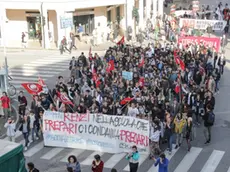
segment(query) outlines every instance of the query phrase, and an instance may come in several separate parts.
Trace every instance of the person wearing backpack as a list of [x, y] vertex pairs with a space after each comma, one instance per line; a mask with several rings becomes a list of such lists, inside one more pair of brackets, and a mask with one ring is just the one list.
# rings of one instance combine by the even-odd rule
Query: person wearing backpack
[[204, 116], [203, 115], [204, 125], [204, 135], [206, 140], [205, 144], [206, 144], [210, 143], [211, 139], [211, 129], [215, 121], [215, 115], [212, 110], [212, 108], [210, 104], [209, 103], [206, 107], [206, 112]]

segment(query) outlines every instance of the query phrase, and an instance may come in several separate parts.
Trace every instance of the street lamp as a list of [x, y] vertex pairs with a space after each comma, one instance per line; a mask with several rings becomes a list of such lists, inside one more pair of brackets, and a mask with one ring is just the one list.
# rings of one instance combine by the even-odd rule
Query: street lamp
[[5, 91], [8, 91], [8, 69], [7, 58], [6, 43], [6, 35], [5, 31], [6, 31], [5, 27], [6, 21], [6, 15], [4, 14], [5, 10], [2, 6], [1, 8], [1, 15], [0, 13], [1, 17], [1, 35], [3, 46], [3, 51], [5, 62], [4, 66], [5, 72], [4, 80], [5, 82]]
[[128, 5], [127, 7], [128, 0], [126, 0], [126, 15], [125, 13], [126, 17], [126, 32], [125, 36], [126, 34], [126, 39], [128, 39], [128, 15], [127, 17], [128, 13], [128, 8], [127, 10]]

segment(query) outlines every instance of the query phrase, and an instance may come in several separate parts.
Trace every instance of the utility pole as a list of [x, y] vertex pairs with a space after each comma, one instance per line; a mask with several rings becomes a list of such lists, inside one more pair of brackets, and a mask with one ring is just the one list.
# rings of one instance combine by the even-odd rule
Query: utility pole
[[126, 19], [125, 17], [126, 23], [125, 21], [126, 25], [126, 29], [125, 36], [126, 34], [126, 39], [128, 39], [128, 15], [127, 17], [128, 13], [128, 8], [127, 10], [128, 6], [127, 3], [128, 5], [128, 0], [126, 0], [126, 9], [125, 14], [126, 12], [125, 16], [126, 14]]
[[1, 16], [1, 36], [3, 44], [3, 49], [5, 62], [4, 66], [5, 70], [5, 90], [7, 93], [8, 89], [8, 82], [9, 84], [8, 75], [8, 69], [7, 58], [6, 43], [6, 32], [5, 34], [6, 28], [5, 29], [6, 22], [6, 18], [5, 13], [4, 15], [5, 9], [3, 8], [1, 9], [2, 13], [0, 14]]
[[45, 48], [46, 47], [45, 44], [45, 31], [44, 26], [45, 24], [43, 18], [44, 18], [43, 13], [43, 2], [41, 2], [41, 8], [40, 6], [41, 10], [40, 8], [41, 12], [41, 16], [40, 14], [41, 23], [42, 35], [42, 47]]

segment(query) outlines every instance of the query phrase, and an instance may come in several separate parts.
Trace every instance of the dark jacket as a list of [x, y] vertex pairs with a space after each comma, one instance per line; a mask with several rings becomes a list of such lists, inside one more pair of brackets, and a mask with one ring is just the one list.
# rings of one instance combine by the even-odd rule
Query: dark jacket
[[[22, 131], [23, 131], [23, 127], [24, 119], [21, 119], [20, 122], [19, 129], [17, 130]], [[30, 119], [28, 116], [27, 121], [27, 131], [30, 132]]]
[[209, 127], [213, 125], [209, 123], [208, 124], [209, 114], [209, 113], [212, 111], [208, 111], [204, 114], [203, 118], [204, 122], [204, 126], [207, 127]]

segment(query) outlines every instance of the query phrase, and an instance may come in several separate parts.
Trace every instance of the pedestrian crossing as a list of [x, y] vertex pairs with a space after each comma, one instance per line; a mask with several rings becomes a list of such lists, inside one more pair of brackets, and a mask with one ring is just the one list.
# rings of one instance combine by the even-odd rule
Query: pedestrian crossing
[[11, 68], [9, 70], [9, 74], [13, 79], [10, 83], [15, 86], [16, 89], [21, 89], [21, 83], [26, 82], [37, 82], [39, 76], [45, 81], [52, 77], [57, 76], [61, 73], [69, 68], [69, 61], [71, 60], [71, 56], [69, 55], [63, 55], [56, 54], [48, 56], [47, 56], [43, 58], [35, 60], [25, 64], [19, 67]]
[[[109, 172], [109, 169], [116, 168], [120, 172], [125, 172], [129, 171], [128, 161], [125, 159], [126, 153], [112, 154], [101, 152], [87, 150], [81, 149], [74, 149], [54, 147], [44, 147], [42, 140], [38, 140], [30, 146], [29, 146], [27, 151], [24, 151], [24, 155], [27, 160], [33, 158], [35, 165], [37, 160], [49, 166], [48, 162], [53, 161], [58, 162], [58, 166], [64, 167], [67, 160], [70, 155], [75, 155], [78, 159], [80, 163], [83, 168], [83, 172], [87, 172], [90, 171], [91, 165], [94, 159], [94, 155], [99, 154], [104, 162], [105, 172]], [[173, 149], [171, 155], [165, 150], [166, 157], [170, 160], [169, 167], [169, 172], [190, 172], [194, 171], [203, 172], [216, 172], [223, 168], [226, 170], [221, 170], [221, 172], [230, 172], [230, 162], [226, 163], [221, 161], [225, 160], [224, 156], [227, 154], [225, 151], [209, 149], [198, 147], [192, 147], [188, 153], [185, 145], [177, 149]], [[153, 165], [154, 164], [153, 160], [150, 160], [148, 155], [141, 154], [139, 161], [139, 172], [158, 172], [158, 168]], [[18, 143], [24, 144], [24, 141], [20, 131], [16, 131], [16, 139]], [[209, 152], [205, 159], [203, 155], [202, 154]], [[5, 141], [8, 138], [4, 138]], [[31, 138], [28, 139], [31, 140]], [[172, 146], [175, 147], [175, 145]], [[178, 158], [178, 160], [175, 159]]]

